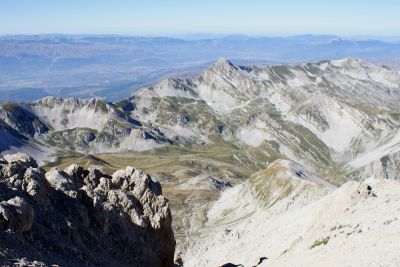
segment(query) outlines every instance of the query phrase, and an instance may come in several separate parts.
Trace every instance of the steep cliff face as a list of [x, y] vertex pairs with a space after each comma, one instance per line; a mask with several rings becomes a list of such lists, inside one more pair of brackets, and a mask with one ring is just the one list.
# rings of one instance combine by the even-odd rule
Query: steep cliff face
[[63, 266], [173, 266], [175, 241], [171, 226], [171, 216], [167, 199], [163, 196], [160, 184], [154, 181], [146, 174], [131, 167], [115, 172], [111, 177], [94, 168], [84, 169], [78, 165], [72, 165], [65, 170], [53, 169], [47, 172], [38, 167], [36, 161], [23, 153], [5, 155], [0, 161], [0, 258], [2, 264], [30, 263], [37, 262], [49, 265], [55, 264]]

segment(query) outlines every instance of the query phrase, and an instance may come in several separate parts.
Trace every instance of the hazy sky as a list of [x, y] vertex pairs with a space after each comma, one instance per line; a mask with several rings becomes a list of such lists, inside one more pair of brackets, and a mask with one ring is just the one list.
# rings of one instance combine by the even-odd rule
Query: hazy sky
[[226, 34], [240, 33], [252, 35], [285, 35], [311, 33], [318, 33], [346, 35], [377, 35], [400, 36], [400, 0], [394, 0], [255, 0], [130, 0], [0, 0], [0, 34], [73, 33], [118, 34], [162, 35], [203, 32]]

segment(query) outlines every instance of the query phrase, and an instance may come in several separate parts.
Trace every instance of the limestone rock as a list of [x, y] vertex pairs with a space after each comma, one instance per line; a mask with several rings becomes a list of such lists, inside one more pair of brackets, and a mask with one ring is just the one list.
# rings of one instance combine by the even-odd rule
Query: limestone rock
[[0, 264], [11, 265], [22, 261], [27, 265], [39, 262], [44, 265], [83, 266], [172, 266], [175, 249], [175, 241], [171, 226], [172, 220], [168, 200], [163, 196], [160, 184], [152, 180], [150, 176], [131, 167], [118, 171], [111, 177], [92, 167], [86, 170], [75, 163], [64, 170], [54, 169], [47, 172], [39, 168], [33, 159], [20, 153], [16, 155], [6, 155], [0, 162]]
[[234, 187], [233, 186], [230, 182], [226, 182], [221, 179], [217, 177], [213, 177], [211, 175], [208, 179], [211, 185], [216, 189], [220, 191], [222, 191], [228, 188]]
[[15, 231], [25, 232], [30, 230], [33, 222], [34, 212], [31, 206], [27, 202], [27, 201], [20, 197], [15, 197], [7, 201], [2, 201], [0, 204], [0, 224], [2, 224], [3, 228], [8, 229]]
[[53, 169], [46, 173], [45, 177], [49, 184], [56, 190], [62, 191], [63, 192], [71, 196], [76, 196], [77, 192], [76, 193], [77, 185], [74, 181], [74, 178], [69, 175], [65, 172], [61, 170], [55, 169]]
[[38, 166], [35, 160], [27, 155], [23, 153], [16, 153], [14, 154], [8, 154], [4, 156], [4, 159], [7, 163], [12, 164], [18, 164], [24, 167], [38, 167]]

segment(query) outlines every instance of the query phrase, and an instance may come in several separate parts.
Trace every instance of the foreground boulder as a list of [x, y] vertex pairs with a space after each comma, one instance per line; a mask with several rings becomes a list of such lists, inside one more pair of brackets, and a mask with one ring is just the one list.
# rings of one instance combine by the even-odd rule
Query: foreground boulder
[[154, 181], [146, 174], [131, 167], [115, 172], [111, 177], [94, 168], [86, 170], [78, 165], [72, 165], [65, 170], [54, 169], [47, 172], [39, 168], [33, 159], [24, 154], [20, 153], [6, 156], [0, 162], [0, 265], [25, 264], [37, 264], [71, 266], [172, 266], [175, 248], [175, 241], [171, 226], [171, 216], [167, 199], [163, 196], [160, 184]]

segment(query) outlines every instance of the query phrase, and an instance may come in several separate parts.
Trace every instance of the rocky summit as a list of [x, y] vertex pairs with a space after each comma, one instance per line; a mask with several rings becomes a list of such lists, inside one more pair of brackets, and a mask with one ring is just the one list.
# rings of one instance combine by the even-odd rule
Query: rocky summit
[[94, 168], [85, 169], [78, 165], [72, 165], [64, 170], [55, 168], [46, 172], [38, 166], [35, 160], [25, 154], [18, 153], [5, 155], [0, 161], [0, 260], [2, 265], [33, 265], [90, 266], [173, 266], [175, 243], [174, 235], [171, 226], [171, 216], [168, 200], [163, 196], [160, 184], [141, 171], [131, 167], [117, 171], [111, 177]]

